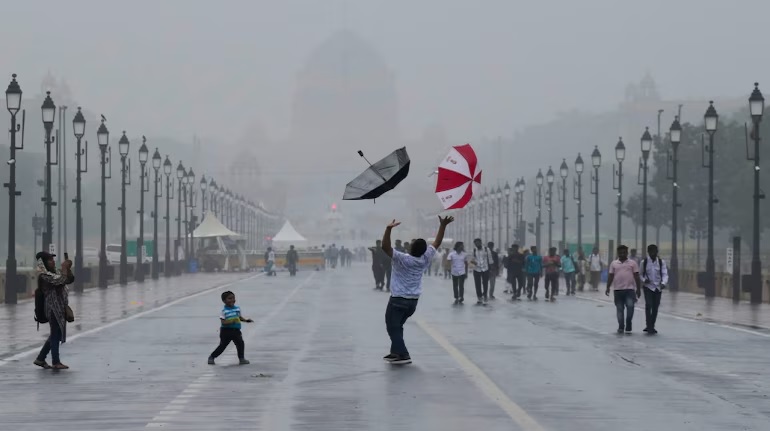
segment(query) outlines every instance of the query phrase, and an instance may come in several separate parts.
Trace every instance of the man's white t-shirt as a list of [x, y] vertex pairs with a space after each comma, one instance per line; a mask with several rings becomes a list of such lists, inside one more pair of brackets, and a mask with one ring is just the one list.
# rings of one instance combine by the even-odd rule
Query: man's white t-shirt
[[431, 261], [436, 253], [436, 249], [430, 244], [425, 253], [420, 257], [414, 257], [409, 254], [393, 250], [391, 278], [390, 288], [392, 297], [397, 297], [413, 299], [418, 299], [422, 292], [421, 280], [425, 269], [429, 266]]

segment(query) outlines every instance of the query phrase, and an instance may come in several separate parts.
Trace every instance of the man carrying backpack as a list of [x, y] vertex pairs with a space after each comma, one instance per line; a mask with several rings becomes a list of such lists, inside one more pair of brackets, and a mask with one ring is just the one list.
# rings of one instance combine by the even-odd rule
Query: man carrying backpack
[[[54, 255], [46, 252], [40, 252], [36, 255], [38, 276], [38, 286], [35, 292], [35, 318], [38, 323], [49, 323], [50, 333], [38, 356], [33, 363], [45, 369], [68, 369], [69, 367], [61, 363], [59, 355], [59, 343], [66, 343], [66, 323], [74, 320], [74, 316], [68, 304], [68, 294], [66, 285], [75, 281], [71, 269], [72, 263], [68, 258], [63, 262], [60, 271], [56, 269]], [[46, 358], [50, 351], [52, 355], [53, 366], [47, 364]]]
[[646, 327], [643, 331], [651, 335], [659, 333], [655, 328], [656, 321], [662, 293], [668, 283], [668, 269], [665, 263], [658, 255], [658, 249], [656, 245], [651, 244], [647, 247], [648, 255], [642, 262], [641, 277], [644, 284]]

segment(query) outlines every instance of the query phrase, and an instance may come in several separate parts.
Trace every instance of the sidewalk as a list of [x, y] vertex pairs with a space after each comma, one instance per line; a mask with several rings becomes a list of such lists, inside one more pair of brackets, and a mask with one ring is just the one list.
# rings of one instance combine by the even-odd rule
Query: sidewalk
[[[69, 302], [76, 316], [75, 322], [67, 325], [67, 335], [70, 337], [80, 332], [86, 331], [120, 318], [125, 318], [137, 313], [158, 307], [177, 299], [220, 285], [243, 279], [254, 275], [254, 273], [199, 273], [194, 275], [186, 275], [155, 280], [149, 279], [142, 284], [133, 282], [125, 286], [113, 285], [106, 289], [93, 288], [85, 290], [83, 294], [78, 295], [70, 291]], [[48, 324], [41, 325], [38, 333], [34, 315], [34, 300], [26, 300], [14, 305], [0, 305], [0, 360], [20, 351], [43, 344], [48, 335]]]
[[[672, 292], [668, 289], [664, 291], [660, 307], [660, 312], [680, 317], [729, 325], [736, 325], [761, 330], [770, 331], [770, 304], [765, 303], [757, 305], [753, 305], [745, 301], [735, 304], [731, 299], [718, 297], [707, 300], [703, 295], [684, 292]], [[599, 293], [588, 290], [576, 294], [578, 298], [603, 301], [612, 304], [612, 298], [603, 295], [607, 285], [603, 284], [599, 286]], [[644, 298], [642, 297], [636, 307], [644, 308]]]

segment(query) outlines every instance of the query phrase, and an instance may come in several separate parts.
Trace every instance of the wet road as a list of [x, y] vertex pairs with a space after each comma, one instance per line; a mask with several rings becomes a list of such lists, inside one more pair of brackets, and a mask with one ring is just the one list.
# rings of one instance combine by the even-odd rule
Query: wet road
[[63, 345], [62, 358], [73, 369], [58, 373], [33, 367], [31, 354], [0, 363], [0, 424], [4, 430], [134, 430], [152, 428], [179, 430], [583, 430], [767, 430], [770, 419], [770, 378], [765, 372], [770, 333], [661, 315], [658, 336], [642, 336], [643, 313], [636, 312], [634, 335], [615, 335], [614, 307], [591, 299], [560, 297], [558, 302], [509, 302], [501, 298], [487, 306], [452, 306], [451, 286], [447, 281], [426, 277], [424, 296], [404, 331], [414, 364], [394, 367], [381, 361], [389, 346], [383, 316], [387, 294], [372, 291], [369, 271], [362, 265], [350, 269], [238, 280], [226, 288], [234, 291], [245, 316], [255, 318], [254, 324], [244, 324], [247, 357], [253, 364], [239, 367], [232, 345], [213, 367], [205, 363], [217, 340], [220, 289], [205, 291], [127, 320], [116, 320]]

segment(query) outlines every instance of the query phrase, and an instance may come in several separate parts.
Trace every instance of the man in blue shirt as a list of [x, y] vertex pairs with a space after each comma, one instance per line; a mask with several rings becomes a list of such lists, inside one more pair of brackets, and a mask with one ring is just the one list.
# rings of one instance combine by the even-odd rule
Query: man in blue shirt
[[387, 226], [382, 239], [382, 250], [392, 259], [391, 294], [385, 313], [386, 328], [391, 340], [391, 346], [390, 353], [383, 358], [393, 364], [408, 364], [412, 362], [403, 338], [403, 325], [411, 315], [415, 312], [418, 300], [422, 292], [421, 282], [424, 271], [429, 265], [442, 242], [446, 226], [454, 220], [451, 215], [443, 218], [439, 216], [440, 226], [432, 245], [428, 246], [424, 239], [417, 239], [410, 244], [409, 253], [394, 250], [391, 245], [391, 230], [401, 224], [394, 220]]
[[526, 257], [525, 266], [527, 274], [527, 293], [528, 299], [537, 300], [537, 292], [540, 278], [542, 274], [542, 265], [543, 261], [542, 256], [538, 255], [537, 248], [536, 246], [532, 246], [530, 255]]

